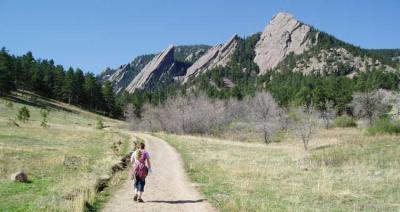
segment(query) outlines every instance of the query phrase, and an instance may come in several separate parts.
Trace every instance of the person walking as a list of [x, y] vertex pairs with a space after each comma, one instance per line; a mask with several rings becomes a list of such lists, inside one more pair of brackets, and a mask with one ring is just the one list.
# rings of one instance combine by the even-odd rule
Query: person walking
[[[132, 174], [134, 189], [135, 194], [133, 200], [141, 203], [144, 202], [142, 198], [142, 195], [144, 191], [145, 183], [146, 185], [145, 179], [147, 176], [150, 171], [151, 173], [151, 165], [149, 153], [145, 150], [145, 145], [144, 143], [140, 143], [138, 149], [132, 153], [131, 157], [131, 161], [133, 164]], [[147, 167], [146, 165], [147, 162]]]

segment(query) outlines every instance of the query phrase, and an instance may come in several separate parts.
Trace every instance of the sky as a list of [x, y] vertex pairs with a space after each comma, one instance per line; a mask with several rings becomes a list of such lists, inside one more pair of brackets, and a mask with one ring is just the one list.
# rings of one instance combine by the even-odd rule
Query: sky
[[347, 42], [366, 48], [400, 48], [400, 1], [396, 0], [255, 0], [116, 0], [112, 1], [102, 0], [0, 0], [0, 47], [6, 47], [11, 54], [20, 55], [24, 54], [28, 51], [32, 51], [35, 58], [52, 59], [58, 64], [62, 64], [66, 69], [70, 66], [92, 72], [99, 73], [107, 67], [115, 68], [131, 61], [134, 57], [144, 54], [160, 52], [170, 44], [180, 45], [201, 44], [213, 45], [223, 43], [236, 33], [244, 37], [263, 30], [273, 15], [281, 11], [293, 14], [296, 19], [329, 33]]

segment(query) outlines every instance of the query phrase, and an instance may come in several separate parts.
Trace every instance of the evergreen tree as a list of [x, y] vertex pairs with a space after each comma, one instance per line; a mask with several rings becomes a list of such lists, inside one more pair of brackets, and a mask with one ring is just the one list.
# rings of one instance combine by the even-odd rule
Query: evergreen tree
[[73, 98], [74, 104], [82, 104], [82, 103], [84, 100], [84, 88], [83, 88], [85, 81], [84, 75], [81, 69], [77, 68], [75, 72], [74, 72], [72, 85], [73, 89]]
[[88, 72], [85, 76], [83, 88], [84, 90], [85, 101], [84, 104], [91, 110], [95, 110], [96, 108], [97, 103], [99, 103], [101, 98], [101, 92], [99, 92], [99, 90], [100, 86], [98, 84], [94, 75], [95, 74], [89, 73]]
[[6, 51], [5, 48], [2, 48], [1, 52], [0, 50], [0, 96], [6, 94], [15, 89], [15, 86], [14, 81], [12, 78], [12, 63], [11, 58]]
[[115, 98], [112, 87], [112, 83], [110, 81], [106, 81], [103, 86], [102, 90], [102, 94], [104, 99], [104, 110], [110, 115], [111, 115], [114, 109], [115, 102]]
[[66, 100], [68, 104], [71, 104], [73, 100], [74, 95], [74, 91], [73, 87], [74, 83], [73, 82], [74, 76], [74, 72], [73, 68], [70, 67], [66, 73], [64, 78], [62, 90], [63, 95], [63, 99]]

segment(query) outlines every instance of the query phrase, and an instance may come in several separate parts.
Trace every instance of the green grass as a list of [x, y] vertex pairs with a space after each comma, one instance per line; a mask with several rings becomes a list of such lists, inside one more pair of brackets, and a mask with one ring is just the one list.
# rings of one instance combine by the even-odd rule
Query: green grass
[[387, 118], [383, 118], [379, 120], [372, 126], [373, 127], [368, 128], [368, 132], [370, 135], [387, 134], [400, 134], [400, 122], [399, 120], [393, 121]]
[[222, 211], [396, 211], [400, 210], [400, 204], [398, 200], [400, 196], [400, 161], [399, 157], [400, 149], [400, 137], [386, 135], [378, 137], [367, 136], [362, 131], [355, 129], [339, 129], [323, 130], [317, 134], [310, 144], [309, 153], [303, 150], [300, 142], [287, 138], [281, 142], [268, 145], [260, 144], [251, 144], [198, 137], [157, 134], [162, 138], [169, 142], [181, 153], [190, 177], [199, 186], [201, 191], [213, 205]]
[[[0, 98], [0, 211], [82, 211], [86, 202], [94, 202], [96, 195], [95, 189], [98, 178], [103, 174], [111, 174], [111, 166], [118, 162], [120, 158], [132, 148], [131, 136], [126, 132], [117, 128], [124, 123], [84, 111], [79, 108], [42, 98], [29, 94], [17, 93], [11, 98]], [[11, 182], [10, 175], [20, 170], [27, 172], [31, 183], [24, 184]], [[31, 116], [28, 122], [24, 123], [16, 119], [18, 110], [24, 106], [28, 107]], [[40, 126], [42, 119], [39, 111], [44, 108], [49, 109], [48, 128], [44, 128]], [[103, 120], [104, 126], [102, 130], [96, 129], [96, 123], [99, 118]], [[116, 149], [112, 149], [113, 143], [119, 140], [123, 141], [122, 145]], [[9, 123], [13, 119], [20, 127]]]

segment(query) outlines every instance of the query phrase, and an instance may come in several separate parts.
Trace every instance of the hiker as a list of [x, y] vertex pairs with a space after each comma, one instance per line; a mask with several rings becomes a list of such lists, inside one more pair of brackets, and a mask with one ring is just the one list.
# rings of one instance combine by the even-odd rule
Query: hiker
[[[143, 202], [144, 202], [142, 198], [142, 194], [144, 191], [145, 182], [145, 178], [147, 177], [148, 172], [151, 172], [151, 166], [149, 154], [145, 149], [145, 145], [144, 143], [140, 143], [138, 149], [132, 153], [131, 160], [132, 164], [133, 162], [132, 176], [134, 184], [134, 189], [135, 193], [134, 197], [134, 201]], [[147, 165], [146, 167], [146, 163], [147, 161]]]

